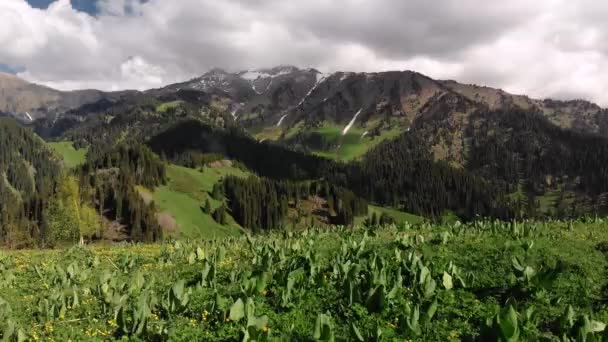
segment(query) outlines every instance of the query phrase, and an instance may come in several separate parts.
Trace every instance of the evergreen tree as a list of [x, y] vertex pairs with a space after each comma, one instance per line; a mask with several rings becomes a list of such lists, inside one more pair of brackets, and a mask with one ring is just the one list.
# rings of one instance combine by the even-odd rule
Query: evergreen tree
[[224, 204], [223, 204], [215, 210], [212, 215], [213, 219], [218, 223], [224, 226], [227, 222], [227, 217], [226, 210], [227, 210]]

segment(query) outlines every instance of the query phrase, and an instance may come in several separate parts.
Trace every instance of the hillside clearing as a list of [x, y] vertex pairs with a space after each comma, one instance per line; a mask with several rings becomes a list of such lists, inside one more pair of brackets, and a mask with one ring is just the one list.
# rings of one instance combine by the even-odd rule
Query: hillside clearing
[[48, 145], [52, 147], [54, 151], [55, 151], [62, 157], [66, 167], [71, 168], [81, 165], [85, 162], [86, 159], [87, 149], [76, 149], [71, 141], [63, 141], [61, 142], [49, 142]]
[[211, 168], [207, 167], [202, 171], [171, 164], [167, 166], [167, 173], [169, 180], [166, 185], [156, 188], [153, 193], [153, 199], [157, 207], [163, 212], [170, 214], [176, 220], [180, 237], [193, 238], [217, 238], [229, 236], [236, 236], [241, 234], [241, 229], [230, 216], [228, 220], [228, 225], [223, 226], [215, 222], [211, 216], [201, 210], [207, 198], [213, 210], [220, 206], [221, 202], [212, 198], [209, 194], [213, 190], [213, 185], [220, 181], [222, 177], [229, 175], [241, 176], [245, 177], [247, 173], [237, 168], [230, 166]]

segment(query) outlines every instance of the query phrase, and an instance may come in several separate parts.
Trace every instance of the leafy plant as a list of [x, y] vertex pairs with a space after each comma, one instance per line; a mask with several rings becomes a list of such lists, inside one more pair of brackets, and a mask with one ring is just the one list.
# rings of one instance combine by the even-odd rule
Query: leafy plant
[[319, 314], [316, 319], [314, 332], [313, 336], [316, 341], [329, 342], [334, 342], [335, 340], [333, 324], [330, 317], [325, 314]]

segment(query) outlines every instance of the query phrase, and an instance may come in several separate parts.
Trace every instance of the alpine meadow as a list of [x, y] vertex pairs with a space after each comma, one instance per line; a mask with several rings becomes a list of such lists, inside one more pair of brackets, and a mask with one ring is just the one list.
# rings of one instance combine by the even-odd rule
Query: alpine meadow
[[608, 342], [608, 90], [607, 6], [599, 2], [555, 0], [489, 2], [480, 0], [335, 0], [283, 1], [201, 0], [1, 0], [0, 5], [0, 327], [0, 341], [145, 341], [302, 342], [325, 341]]

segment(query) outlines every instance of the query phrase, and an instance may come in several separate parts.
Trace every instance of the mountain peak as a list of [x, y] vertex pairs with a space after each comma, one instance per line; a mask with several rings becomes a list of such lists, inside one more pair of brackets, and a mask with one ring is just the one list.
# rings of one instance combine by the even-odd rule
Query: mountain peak
[[294, 66], [290, 65], [282, 65], [269, 69], [270, 72], [276, 74], [287, 74], [299, 71], [300, 69]]
[[211, 76], [224, 75], [228, 74], [225, 70], [221, 68], [216, 67], [211, 69], [202, 76]]

